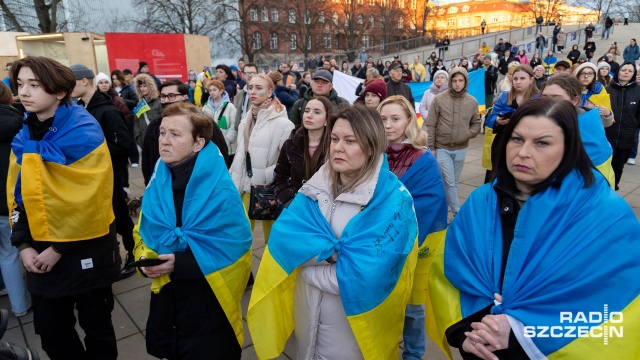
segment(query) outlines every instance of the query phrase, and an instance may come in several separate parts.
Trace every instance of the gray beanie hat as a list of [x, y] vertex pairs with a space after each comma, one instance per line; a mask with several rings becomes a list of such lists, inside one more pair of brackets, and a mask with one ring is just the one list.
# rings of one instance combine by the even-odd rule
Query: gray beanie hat
[[94, 72], [89, 68], [86, 66], [82, 64], [74, 64], [70, 66], [69, 66], [78, 81], [79, 80], [85, 78], [89, 79], [93, 79], [95, 76]]

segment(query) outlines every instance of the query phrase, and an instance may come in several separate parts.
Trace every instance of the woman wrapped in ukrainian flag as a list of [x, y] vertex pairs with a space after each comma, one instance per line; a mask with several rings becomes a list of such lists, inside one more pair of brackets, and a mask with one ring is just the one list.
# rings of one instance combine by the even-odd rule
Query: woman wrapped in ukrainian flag
[[612, 190], [604, 177], [594, 167], [582, 145], [575, 107], [566, 100], [543, 98], [529, 100], [520, 106], [504, 129], [504, 135], [499, 141], [492, 182], [474, 191], [450, 226], [444, 241], [436, 252], [429, 278], [429, 305], [436, 316], [427, 319], [428, 333], [451, 358], [450, 346], [459, 348], [463, 359], [636, 359], [640, 351], [640, 344], [637, 340], [640, 324], [637, 320], [640, 315], [640, 248], [638, 244], [640, 225], [628, 204]]
[[175, 103], [164, 109], [159, 138], [160, 157], [144, 195], [139, 223], [134, 229], [136, 244], [134, 251], [135, 259], [158, 258], [166, 262], [153, 266], [141, 267], [142, 274], [152, 279], [150, 308], [146, 334], [147, 353], [159, 358], [174, 359], [198, 358], [241, 359], [243, 332], [240, 303], [251, 270], [251, 232], [242, 204], [229, 175], [222, 155], [211, 139], [213, 131], [211, 119], [194, 105], [187, 103]]
[[397, 359], [405, 311], [411, 293], [417, 257], [417, 224], [411, 196], [395, 175], [390, 172], [384, 154], [387, 142], [380, 115], [373, 109], [357, 106], [342, 111], [332, 118], [328, 125], [330, 144], [327, 163], [301, 187], [296, 197], [275, 223], [256, 278], [247, 316], [248, 325], [259, 359], [276, 358], [281, 352], [294, 329], [299, 359]]

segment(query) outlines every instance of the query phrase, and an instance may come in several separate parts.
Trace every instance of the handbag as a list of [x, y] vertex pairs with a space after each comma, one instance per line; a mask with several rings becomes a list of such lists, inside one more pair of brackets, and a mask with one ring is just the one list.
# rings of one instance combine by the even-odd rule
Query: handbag
[[[278, 203], [275, 190], [272, 185], [251, 185], [249, 209], [248, 209], [248, 217], [252, 220], [275, 220], [281, 211], [281, 209]], [[251, 165], [251, 158], [248, 151], [246, 154], [246, 162], [247, 174], [250, 179], [253, 175]]]

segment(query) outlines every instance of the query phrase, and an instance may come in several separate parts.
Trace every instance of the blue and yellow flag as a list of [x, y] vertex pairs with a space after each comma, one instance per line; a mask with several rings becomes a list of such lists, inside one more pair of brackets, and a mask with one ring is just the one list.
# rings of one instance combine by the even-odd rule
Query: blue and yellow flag
[[[241, 307], [240, 303], [251, 271], [251, 248], [252, 240], [250, 226], [245, 214], [241, 200], [227, 170], [224, 160], [215, 144], [209, 142], [199, 153], [185, 193], [182, 215], [182, 227], [176, 227], [176, 215], [173, 197], [171, 173], [167, 165], [160, 160], [156, 163], [156, 169], [145, 192], [139, 224], [134, 228], [134, 236], [136, 240], [135, 257], [157, 258], [158, 254], [172, 254], [190, 249], [213, 291], [235, 332], [239, 345], [244, 345]], [[151, 291], [158, 294], [162, 287], [171, 281], [168, 274], [159, 278], [153, 279]]]
[[[477, 100], [479, 107], [479, 111], [482, 115], [486, 109], [486, 101], [484, 85], [485, 73], [485, 68], [475, 70], [468, 73], [469, 79], [468, 93]], [[428, 91], [433, 81], [423, 82], [418, 83], [414, 82], [407, 83], [407, 84], [411, 90], [413, 98], [419, 103], [422, 99], [425, 92]], [[419, 125], [422, 126], [422, 121], [419, 116]]]
[[148, 104], [145, 99], [142, 99], [138, 104], [133, 110], [133, 111], [137, 118], [139, 118], [145, 113], [151, 110]]
[[[316, 201], [299, 192], [289, 207], [285, 209], [274, 226], [257, 275], [247, 315], [248, 326], [259, 358], [274, 358], [280, 355], [294, 328], [293, 299], [297, 270], [302, 263], [314, 258], [323, 261], [337, 251], [338, 258], [336, 270], [342, 303], [352, 330], [365, 359], [384, 359], [397, 358], [399, 340], [403, 330], [404, 313], [411, 291], [417, 254], [417, 225], [411, 197], [405, 188], [389, 170], [385, 160], [372, 198], [367, 206], [348, 223], [341, 235], [340, 239], [336, 239], [330, 225], [320, 211]], [[324, 166], [317, 174], [324, 176]]]
[[444, 238], [446, 232], [448, 211], [445, 191], [441, 173], [436, 160], [431, 151], [427, 150], [409, 169], [400, 179], [412, 196], [418, 224], [419, 233], [418, 238], [419, 244], [417, 265], [414, 280], [412, 295], [409, 303], [414, 305], [425, 304], [429, 269], [436, 249]]
[[550, 187], [528, 199], [520, 211], [505, 271], [502, 277], [502, 235], [499, 199], [492, 184], [487, 184], [474, 191], [448, 229], [445, 241], [436, 252], [429, 278], [429, 296], [427, 316], [427, 332], [440, 348], [451, 357], [445, 333], [448, 327], [494, 303], [494, 293], [502, 294], [503, 302], [492, 307], [491, 314], [506, 314], [517, 340], [531, 358], [566, 359], [636, 359], [640, 351], [640, 343], [635, 335], [640, 333], [640, 277], [640, 248], [638, 244], [640, 224], [627, 203], [610, 188], [602, 175], [595, 171], [596, 183], [586, 189], [580, 175], [575, 171], [566, 177], [559, 188]]
[[212, 77], [212, 75], [211, 70], [209, 66], [204, 66], [204, 74], [207, 79], [211, 79]]
[[585, 149], [591, 161], [596, 167], [605, 177], [613, 189], [615, 186], [615, 174], [612, 168], [611, 163], [613, 151], [610, 144], [607, 139], [600, 115], [598, 109], [593, 109], [578, 116], [578, 123], [580, 135]]
[[60, 106], [56, 110], [51, 128], [40, 141], [32, 140], [27, 125], [16, 135], [11, 145], [12, 149], [7, 185], [8, 204], [10, 209], [18, 205], [26, 210], [33, 239], [37, 241], [63, 242], [93, 239], [107, 234], [114, 217], [112, 208], [113, 174], [110, 155], [100, 126], [84, 107], [69, 103]]

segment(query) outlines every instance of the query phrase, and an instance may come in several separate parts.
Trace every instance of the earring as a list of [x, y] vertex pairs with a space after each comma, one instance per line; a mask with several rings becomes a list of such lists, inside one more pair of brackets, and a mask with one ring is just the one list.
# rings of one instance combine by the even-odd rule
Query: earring
[[326, 128], [327, 124], [327, 123], [325, 123], [324, 125]]

